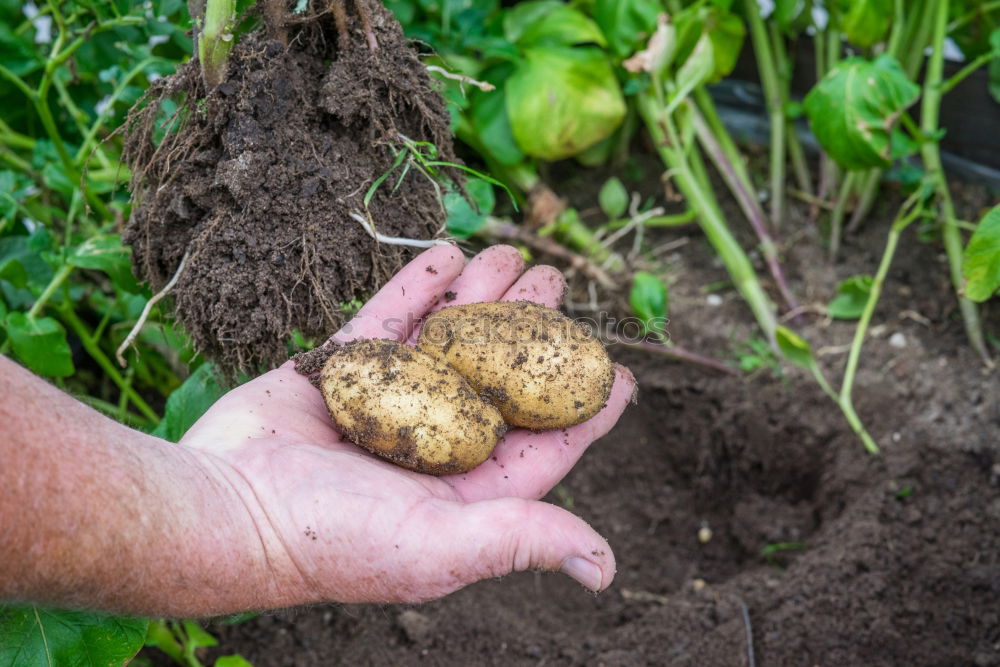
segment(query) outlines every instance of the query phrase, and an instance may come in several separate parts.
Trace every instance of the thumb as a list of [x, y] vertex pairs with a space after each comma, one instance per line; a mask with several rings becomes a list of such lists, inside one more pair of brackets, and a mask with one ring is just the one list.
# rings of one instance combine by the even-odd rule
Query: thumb
[[432, 513], [444, 512], [447, 516], [428, 516], [431, 530], [440, 534], [442, 530], [446, 530], [447, 539], [438, 541], [436, 547], [442, 552], [424, 562], [438, 564], [437, 575], [448, 573], [448, 580], [438, 582], [446, 589], [439, 593], [444, 594], [479, 580], [531, 569], [559, 571], [573, 578], [590, 590], [601, 591], [609, 586], [615, 574], [615, 559], [607, 542], [582, 519], [563, 509], [544, 502], [514, 498], [500, 498], [465, 504], [448, 503], [446, 508], [438, 506]]

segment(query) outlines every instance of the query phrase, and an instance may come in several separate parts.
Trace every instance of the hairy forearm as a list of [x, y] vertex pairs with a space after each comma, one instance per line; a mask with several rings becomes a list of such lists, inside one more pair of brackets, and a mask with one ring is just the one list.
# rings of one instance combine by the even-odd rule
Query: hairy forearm
[[22, 601], [150, 615], [183, 616], [208, 615], [267, 605], [273, 587], [255, 526], [237, 494], [198, 452], [134, 431], [100, 415], [0, 355], [0, 557], [0, 601]]

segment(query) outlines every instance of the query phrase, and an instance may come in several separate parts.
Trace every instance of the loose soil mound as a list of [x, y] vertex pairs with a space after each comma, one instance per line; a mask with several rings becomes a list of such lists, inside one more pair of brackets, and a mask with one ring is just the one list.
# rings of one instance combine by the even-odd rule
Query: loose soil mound
[[[441, 601], [419, 606], [334, 606], [266, 615], [239, 626], [213, 628], [222, 637], [217, 654], [240, 652], [258, 667], [330, 665], [684, 665], [707, 667], [748, 664], [749, 633], [758, 666], [930, 665], [1000, 665], [1000, 398], [996, 377], [986, 374], [965, 340], [937, 245], [919, 243], [911, 233], [905, 239], [874, 322], [877, 334], [867, 344], [856, 391], [858, 410], [885, 452], [878, 458], [867, 455], [838, 412], [807, 376], [777, 378], [768, 371], [737, 379], [639, 356], [619, 357], [637, 372], [641, 398], [609, 436], [597, 443], [549, 499], [577, 512], [610, 540], [620, 567], [612, 588], [595, 597], [560, 575], [527, 573], [479, 583]], [[731, 292], [720, 307], [708, 307], [700, 286], [725, 279], [706, 246], [691, 242], [673, 262], [683, 279], [672, 287], [672, 335], [683, 345], [722, 355], [754, 331], [744, 304]], [[845, 263], [829, 267], [816, 232], [801, 218], [793, 226], [804, 231], [788, 262], [805, 302], [826, 302], [839, 278], [870, 270], [878, 261], [888, 223], [872, 221], [862, 238], [848, 240]], [[804, 331], [831, 369], [842, 363], [854, 324], [816, 322]], [[777, 552], [772, 564], [761, 555], [767, 544], [800, 543], [797, 549]], [[905, 336], [905, 348], [888, 343], [892, 332]], [[701, 544], [697, 533], [707, 525], [712, 540]], [[988, 327], [997, 330], [997, 314], [986, 312]]]
[[[379, 48], [371, 51], [357, 13], [347, 15], [347, 45], [326, 11], [309, 17], [269, 17], [268, 37], [261, 31], [242, 37], [232, 52], [227, 79], [212, 91], [205, 91], [197, 61], [186, 63], [172, 76], [157, 82], [129, 118], [125, 157], [134, 174], [133, 193], [137, 204], [123, 238], [133, 246], [136, 271], [158, 291], [172, 278], [185, 254], [189, 257], [173, 291], [178, 318], [201, 351], [213, 358], [227, 375], [273, 365], [288, 357], [287, 341], [294, 330], [321, 341], [345, 319], [340, 305], [373, 292], [413, 254], [398, 247], [376, 243], [348, 213], [364, 210], [362, 199], [369, 186], [391, 166], [400, 135], [436, 144], [445, 159], [453, 159], [447, 112], [413, 51], [406, 46], [399, 25], [378, 1], [363, 0]], [[391, 236], [431, 238], [441, 229], [443, 217], [432, 183], [412, 172], [390, 197], [394, 179], [378, 191], [369, 208], [378, 231]], [[169, 99], [183, 103], [179, 130], [168, 133], [157, 148], [151, 138], [162, 123], [161, 102]]]

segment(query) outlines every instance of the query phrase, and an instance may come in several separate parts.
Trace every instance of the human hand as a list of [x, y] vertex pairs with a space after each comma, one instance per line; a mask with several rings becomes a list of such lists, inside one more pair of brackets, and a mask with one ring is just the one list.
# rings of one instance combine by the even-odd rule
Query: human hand
[[[267, 588], [259, 593], [260, 607], [271, 607], [320, 602], [415, 602], [438, 598], [478, 580], [527, 569], [562, 571], [594, 591], [608, 587], [615, 573], [614, 557], [606, 541], [581, 519], [563, 509], [538, 501], [569, 471], [590, 443], [610, 430], [634, 393], [634, 380], [626, 368], [617, 365], [615, 383], [606, 407], [592, 419], [569, 429], [539, 432], [516, 429], [505, 434], [490, 460], [466, 474], [438, 477], [411, 472], [383, 461], [343, 438], [330, 418], [320, 393], [288, 363], [223, 396], [180, 442], [195, 451], [214, 480], [230, 487], [244, 504], [260, 536]], [[457, 247], [435, 247], [409, 263], [371, 299], [331, 341], [341, 344], [357, 338], [392, 338], [414, 342], [414, 323], [436, 307], [486, 301], [528, 299], [553, 308], [559, 306], [566, 286], [559, 271], [542, 265], [523, 272], [523, 260], [514, 248], [495, 245], [466, 263]]]

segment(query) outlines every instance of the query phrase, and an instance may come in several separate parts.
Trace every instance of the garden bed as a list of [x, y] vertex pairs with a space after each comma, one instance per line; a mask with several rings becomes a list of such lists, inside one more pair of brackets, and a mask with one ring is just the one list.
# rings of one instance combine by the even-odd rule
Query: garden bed
[[[837, 409], [803, 373], [779, 377], [766, 368], [748, 376], [730, 377], [629, 352], [615, 355], [634, 370], [641, 386], [640, 398], [612, 433], [599, 442], [547, 500], [569, 507], [608, 537], [619, 561], [613, 587], [596, 597], [558, 574], [524, 573], [476, 584], [443, 600], [419, 606], [328, 606], [265, 615], [241, 625], [213, 628], [220, 638], [219, 654], [238, 652], [258, 666], [343, 664], [538, 665], [748, 664], [749, 633], [757, 664], [768, 665], [1000, 665], [1000, 459], [996, 434], [1000, 425], [1000, 389], [965, 340], [939, 248], [909, 235], [890, 276], [858, 376], [857, 405], [884, 454], [867, 455]], [[679, 281], [671, 288], [671, 337], [686, 347], [728, 358], [753, 334], [753, 319], [734, 291], [721, 291], [722, 305], [710, 306], [701, 288], [726, 278], [694, 229], [659, 234], [651, 244], [691, 235], [690, 243], [669, 262]], [[886, 220], [874, 220], [849, 243], [843, 262], [830, 266], [822, 253], [818, 229], [809, 226], [799, 206], [788, 227], [800, 231], [787, 256], [794, 288], [806, 303], [827, 303], [838, 280], [876, 264], [884, 239]], [[814, 318], [803, 330], [828, 367], [840, 366], [854, 326]], [[986, 192], [964, 187], [960, 195], [969, 211], [986, 204]], [[987, 329], [996, 330], [997, 312], [985, 311]], [[566, 191], [594, 192], [593, 184], [578, 183]], [[698, 540], [704, 526], [712, 532], [708, 542]], [[768, 545], [786, 545], [764, 557]], [[594, 202], [574, 201], [582, 210]]]

